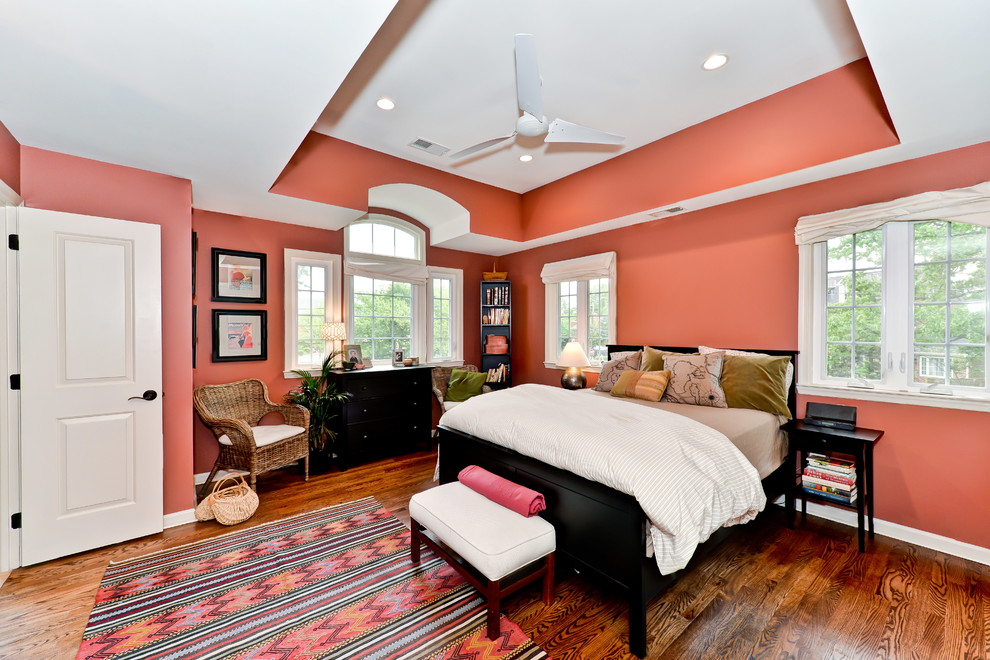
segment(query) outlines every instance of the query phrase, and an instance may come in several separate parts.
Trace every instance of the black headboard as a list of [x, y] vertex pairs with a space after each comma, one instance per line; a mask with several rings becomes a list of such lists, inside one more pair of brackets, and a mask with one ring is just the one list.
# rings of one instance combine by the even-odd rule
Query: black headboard
[[[787, 404], [793, 419], [798, 419], [796, 403], [797, 361], [798, 351], [774, 349], [747, 349], [733, 349], [776, 356], [789, 356], [794, 367], [794, 375], [787, 394]], [[607, 353], [610, 358], [614, 352], [635, 351], [643, 348], [644, 344], [607, 344]], [[698, 347], [675, 347], [651, 345], [651, 347], [659, 350], [683, 353], [698, 353]]]

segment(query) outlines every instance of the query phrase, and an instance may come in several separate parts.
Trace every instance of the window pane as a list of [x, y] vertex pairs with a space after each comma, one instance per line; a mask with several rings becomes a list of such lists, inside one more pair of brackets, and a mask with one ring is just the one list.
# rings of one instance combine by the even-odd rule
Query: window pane
[[415, 237], [410, 233], [400, 230], [395, 230], [395, 256], [410, 259], [417, 259]]
[[915, 305], [914, 312], [914, 341], [919, 342], [931, 343], [936, 342], [942, 343], [946, 341], [945, 334], [946, 326], [945, 307], [941, 305]]
[[828, 344], [827, 349], [827, 359], [826, 370], [827, 376], [835, 378], [850, 378], [852, 371], [852, 346], [847, 344]]
[[950, 322], [949, 343], [984, 344], [986, 336], [985, 321], [985, 307], [983, 303], [975, 303], [973, 304], [956, 304], [950, 305]]
[[387, 256], [395, 256], [395, 228], [390, 225], [372, 223], [373, 247], [373, 253], [378, 255]]
[[852, 341], [853, 317], [853, 310], [849, 307], [841, 308], [827, 308], [827, 341], [831, 342], [840, 341]]
[[370, 338], [372, 335], [373, 319], [370, 317], [364, 317], [360, 318], [354, 318], [353, 331], [355, 339], [362, 338]]
[[303, 265], [299, 265], [296, 270], [297, 274], [297, 290], [311, 290], [311, 267]]
[[986, 228], [981, 226], [956, 223], [951, 225], [951, 259], [956, 260], [982, 258], [986, 258]]
[[324, 293], [319, 291], [314, 291], [311, 295], [311, 306], [312, 314], [322, 317], [325, 317], [325, 304]]
[[857, 341], [864, 342], [880, 342], [881, 334], [881, 320], [882, 316], [880, 307], [857, 307], [855, 317], [855, 337]]
[[881, 266], [882, 256], [882, 230], [871, 230], [873, 231], [862, 232], [856, 235], [855, 246], [855, 269], [878, 268]]
[[951, 300], [957, 301], [970, 300], [984, 300], [986, 293], [986, 287], [985, 260], [974, 260], [970, 261], [951, 262], [949, 268]]
[[854, 347], [856, 367], [855, 372], [855, 376], [869, 380], [879, 380], [881, 377], [881, 347], [878, 345], [872, 345], [856, 344]]
[[311, 266], [311, 272], [312, 291], [325, 292], [326, 274], [326, 268], [319, 266]]
[[881, 302], [881, 295], [882, 273], [880, 270], [871, 270], [864, 272], [857, 271], [854, 278], [855, 286], [855, 305], [879, 305]]
[[947, 263], [938, 263], [940, 264], [921, 265], [915, 266], [915, 302], [942, 302], [946, 300], [947, 271]]
[[834, 271], [851, 270], [853, 263], [854, 235], [848, 235], [829, 240], [827, 243], [827, 270], [830, 272]]
[[350, 251], [366, 253], [373, 253], [372, 223], [355, 223], [350, 226], [349, 231]]
[[950, 354], [950, 373], [949, 384], [958, 386], [975, 387], [986, 387], [985, 365], [986, 361], [985, 347], [953, 347]]
[[914, 225], [914, 245], [915, 263], [929, 263], [939, 261], [943, 261], [947, 258], [946, 247], [947, 230], [948, 224], [941, 221], [919, 222]]
[[373, 283], [374, 281], [370, 278], [363, 277], [354, 275], [353, 278], [353, 289], [355, 293], [370, 294], [374, 292]]

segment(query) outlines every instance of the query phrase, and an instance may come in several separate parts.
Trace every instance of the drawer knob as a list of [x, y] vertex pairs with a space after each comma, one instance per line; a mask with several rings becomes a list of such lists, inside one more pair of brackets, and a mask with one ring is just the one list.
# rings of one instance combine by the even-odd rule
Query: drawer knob
[[362, 409], [363, 414], [364, 413], [367, 413], [367, 409]]
[[367, 433], [366, 435], [365, 433], [363, 436], [363, 439], [367, 439], [368, 437]]

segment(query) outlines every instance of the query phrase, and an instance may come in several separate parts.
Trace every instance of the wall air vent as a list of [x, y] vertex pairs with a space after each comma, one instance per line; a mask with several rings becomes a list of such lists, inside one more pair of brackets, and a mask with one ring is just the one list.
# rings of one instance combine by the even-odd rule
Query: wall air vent
[[408, 145], [436, 156], [441, 156], [447, 152], [449, 148], [421, 138], [417, 138]]
[[677, 213], [683, 212], [686, 208], [679, 206], [675, 206], [664, 209], [658, 209], [647, 213], [650, 217], [658, 218]]

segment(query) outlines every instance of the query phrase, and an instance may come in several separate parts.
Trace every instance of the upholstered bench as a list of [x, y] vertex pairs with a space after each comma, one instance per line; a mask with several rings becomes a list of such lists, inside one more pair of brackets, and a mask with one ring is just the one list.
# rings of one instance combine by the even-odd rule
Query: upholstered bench
[[[423, 542], [457, 570], [471, 584], [485, 595], [488, 604], [487, 631], [489, 639], [494, 639], [499, 635], [500, 599], [543, 577], [543, 599], [546, 604], [553, 603], [555, 534], [553, 526], [538, 516], [525, 517], [490, 500], [459, 482], [451, 482], [414, 495], [409, 504], [411, 523], [411, 557], [414, 564], [420, 562], [420, 546]], [[545, 559], [541, 567], [506, 585], [501, 584], [501, 580], [541, 559]], [[421, 527], [436, 536], [453, 554], [422, 532]], [[476, 570], [480, 577], [457, 560], [457, 556]]]

